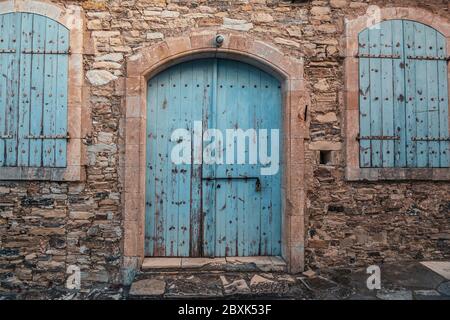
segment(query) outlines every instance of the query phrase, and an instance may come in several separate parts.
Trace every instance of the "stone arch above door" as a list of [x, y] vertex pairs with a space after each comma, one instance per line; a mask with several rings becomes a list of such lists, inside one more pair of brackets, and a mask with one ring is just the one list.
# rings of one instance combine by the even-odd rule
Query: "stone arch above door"
[[172, 65], [185, 61], [201, 58], [216, 57], [241, 61], [255, 66], [278, 78], [282, 84], [283, 124], [285, 131], [284, 143], [285, 147], [284, 154], [283, 200], [285, 209], [282, 215], [282, 254], [287, 263], [290, 272], [301, 272], [304, 266], [304, 220], [305, 200], [304, 171], [304, 140], [308, 135], [308, 128], [305, 116], [309, 99], [304, 85], [302, 61], [285, 55], [278, 49], [261, 41], [255, 40], [241, 34], [231, 33], [223, 34], [225, 40], [222, 46], [216, 47], [214, 40], [217, 32], [204, 32], [182, 37], [171, 38], [149, 47], [143, 48], [128, 59], [127, 64], [125, 113], [124, 118], [124, 144], [123, 148], [125, 155], [121, 164], [123, 174], [124, 250], [123, 274], [126, 281], [130, 272], [139, 268], [144, 258], [145, 199], [146, 97], [147, 79]]

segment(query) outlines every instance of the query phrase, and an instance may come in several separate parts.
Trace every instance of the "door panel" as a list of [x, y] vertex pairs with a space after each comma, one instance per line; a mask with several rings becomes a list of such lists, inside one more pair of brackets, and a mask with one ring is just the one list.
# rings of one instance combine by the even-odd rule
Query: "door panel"
[[[261, 176], [261, 165], [255, 161], [249, 162], [250, 144], [245, 144], [243, 150], [245, 157], [243, 163], [237, 163], [237, 151], [235, 146], [234, 157], [227, 153], [233, 144], [231, 140], [226, 139], [227, 129], [256, 129], [268, 129], [270, 139], [270, 129], [281, 129], [281, 91], [279, 82], [271, 76], [249, 65], [230, 60], [212, 59], [202, 59], [177, 65], [166, 70], [150, 80], [148, 84], [146, 206], [146, 230], [145, 241], [146, 255], [155, 256], [228, 256], [279, 255], [281, 239], [281, 172], [268, 176]], [[171, 151], [181, 140], [171, 140], [172, 133], [179, 128], [186, 129], [190, 135], [191, 162], [177, 165], [171, 161]], [[209, 162], [203, 155], [210, 146], [214, 148], [223, 161]], [[207, 129], [215, 129], [223, 134], [223, 140], [213, 139], [202, 142], [202, 137], [208, 133]], [[252, 141], [259, 147], [257, 136], [253, 134]], [[226, 165], [227, 156], [235, 160]]]

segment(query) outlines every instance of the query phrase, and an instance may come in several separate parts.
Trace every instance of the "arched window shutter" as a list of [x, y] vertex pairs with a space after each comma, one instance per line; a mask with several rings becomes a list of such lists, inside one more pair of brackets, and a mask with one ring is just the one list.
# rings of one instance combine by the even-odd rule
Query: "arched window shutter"
[[28, 13], [11, 13], [0, 15], [0, 86], [0, 166], [21, 167], [66, 167], [67, 124], [67, 95], [68, 73], [69, 35], [68, 29], [53, 20], [40, 15]]
[[359, 36], [360, 126], [360, 166], [364, 168], [376, 167], [412, 167], [434, 168], [449, 167], [448, 97], [446, 40], [443, 35], [432, 28], [417, 22], [406, 20], [389, 20], [361, 32]]

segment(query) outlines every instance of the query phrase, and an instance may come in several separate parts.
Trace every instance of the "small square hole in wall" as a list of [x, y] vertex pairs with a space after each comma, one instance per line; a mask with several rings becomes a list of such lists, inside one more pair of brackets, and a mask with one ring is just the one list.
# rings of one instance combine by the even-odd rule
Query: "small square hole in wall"
[[331, 165], [332, 163], [332, 151], [328, 150], [320, 150], [320, 164], [323, 165]]

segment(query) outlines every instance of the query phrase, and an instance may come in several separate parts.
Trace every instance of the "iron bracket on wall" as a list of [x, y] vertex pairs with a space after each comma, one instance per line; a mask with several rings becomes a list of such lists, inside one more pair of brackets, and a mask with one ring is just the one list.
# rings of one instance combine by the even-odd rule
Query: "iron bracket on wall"
[[12, 135], [0, 135], [0, 139], [12, 139], [15, 137]]
[[202, 177], [203, 180], [211, 181], [214, 180], [246, 180], [244, 181], [251, 180], [256, 180], [255, 186], [255, 190], [256, 192], [260, 192], [261, 190], [261, 182], [259, 177], [254, 177], [242, 176], [234, 177], [228, 176], [230, 177]]
[[14, 49], [0, 49], [0, 53], [14, 53], [17, 51]]

